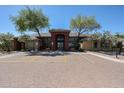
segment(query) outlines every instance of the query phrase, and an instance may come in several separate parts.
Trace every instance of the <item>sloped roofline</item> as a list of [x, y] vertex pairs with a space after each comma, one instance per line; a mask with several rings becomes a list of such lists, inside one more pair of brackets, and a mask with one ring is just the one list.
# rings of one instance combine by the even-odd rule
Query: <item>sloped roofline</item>
[[60, 29], [50, 29], [49, 32], [70, 32], [72, 30], [67, 29], [63, 29], [59, 28]]

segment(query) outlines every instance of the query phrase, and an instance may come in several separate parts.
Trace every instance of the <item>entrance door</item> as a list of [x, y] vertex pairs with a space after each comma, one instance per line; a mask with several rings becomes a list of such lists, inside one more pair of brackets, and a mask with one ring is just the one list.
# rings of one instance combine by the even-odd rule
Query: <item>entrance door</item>
[[63, 35], [59, 35], [58, 37], [57, 35], [56, 44], [56, 49], [59, 50], [64, 50], [64, 36]]
[[63, 50], [64, 48], [64, 42], [57, 42], [57, 50]]
[[94, 42], [94, 48], [98, 48], [98, 43], [96, 42]]

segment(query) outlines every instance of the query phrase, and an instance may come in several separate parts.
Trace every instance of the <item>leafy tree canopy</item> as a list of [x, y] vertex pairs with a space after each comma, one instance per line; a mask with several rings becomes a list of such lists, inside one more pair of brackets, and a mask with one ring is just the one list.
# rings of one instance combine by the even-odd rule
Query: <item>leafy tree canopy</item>
[[90, 16], [90, 17], [78, 15], [76, 18], [72, 18], [70, 24], [70, 28], [75, 31], [79, 33], [80, 34], [84, 33], [85, 32], [94, 31], [92, 30], [99, 29], [100, 28], [100, 24], [96, 21], [95, 17]]
[[102, 39], [103, 40], [112, 40], [113, 35], [112, 35], [111, 31], [107, 30], [105, 30], [104, 32], [103, 30]]
[[12, 38], [13, 40], [14, 35], [10, 33], [0, 33], [0, 50], [3, 50], [10, 51], [10, 46]]
[[102, 36], [102, 33], [98, 32], [95, 32], [91, 35], [93, 40], [101, 40]]
[[80, 46], [79, 44], [80, 40], [80, 35], [84, 33], [87, 33], [100, 28], [100, 24], [96, 21], [95, 17], [90, 17], [78, 15], [76, 18], [72, 18], [70, 22], [70, 28], [74, 31], [78, 33], [77, 41], [75, 45], [75, 48], [78, 50]]
[[49, 22], [48, 17], [47, 17], [42, 13], [41, 9], [32, 8], [34, 9], [32, 9], [28, 7], [25, 8], [19, 11], [17, 16], [12, 16], [11, 19], [12, 21], [15, 25], [17, 29], [17, 31], [21, 32], [22, 33], [28, 31], [33, 31], [38, 33], [39, 37], [42, 36], [40, 34], [40, 30], [49, 26]]

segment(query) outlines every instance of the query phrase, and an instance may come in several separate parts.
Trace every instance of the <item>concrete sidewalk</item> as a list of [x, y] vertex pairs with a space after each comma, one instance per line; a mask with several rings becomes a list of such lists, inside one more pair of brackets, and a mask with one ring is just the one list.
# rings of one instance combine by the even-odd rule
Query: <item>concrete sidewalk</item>
[[21, 55], [25, 55], [25, 53], [23, 52], [17, 52], [13, 53], [0, 56], [0, 58], [7, 58], [17, 56]]
[[114, 56], [109, 55], [97, 52], [93, 52], [89, 51], [87, 53], [91, 55], [99, 57], [105, 59], [115, 62], [117, 62], [124, 63], [124, 56], [119, 56], [119, 58], [117, 58]]

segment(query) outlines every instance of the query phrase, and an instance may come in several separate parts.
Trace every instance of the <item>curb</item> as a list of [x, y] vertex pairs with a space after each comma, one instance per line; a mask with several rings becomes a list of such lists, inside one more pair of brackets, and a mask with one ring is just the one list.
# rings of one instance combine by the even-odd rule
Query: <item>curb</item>
[[124, 63], [124, 60], [120, 60], [118, 59], [112, 58], [105, 56], [97, 54], [93, 52], [88, 52], [90, 51], [86, 52], [91, 55], [99, 57], [105, 59], [116, 62], [123, 63]]
[[9, 54], [1, 56], [0, 57], [1, 58], [7, 58], [20, 55], [21, 54], [25, 54], [21, 52], [19, 52], [17, 53]]

